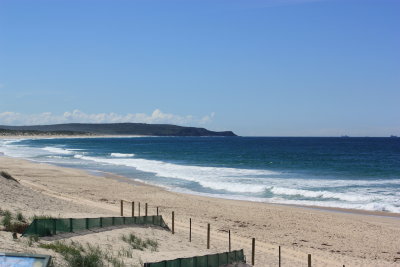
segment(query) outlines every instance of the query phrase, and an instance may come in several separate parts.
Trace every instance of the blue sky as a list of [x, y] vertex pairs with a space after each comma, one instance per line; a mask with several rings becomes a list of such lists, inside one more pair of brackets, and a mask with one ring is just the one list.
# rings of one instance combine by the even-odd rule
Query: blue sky
[[394, 0], [211, 0], [67, 0], [41, 1], [0, 0], [0, 124], [37, 124], [68, 122], [115, 122], [126, 121], [156, 123], [171, 123], [204, 127], [214, 130], [232, 130], [241, 135], [278, 136], [377, 136], [400, 135], [400, 1]]

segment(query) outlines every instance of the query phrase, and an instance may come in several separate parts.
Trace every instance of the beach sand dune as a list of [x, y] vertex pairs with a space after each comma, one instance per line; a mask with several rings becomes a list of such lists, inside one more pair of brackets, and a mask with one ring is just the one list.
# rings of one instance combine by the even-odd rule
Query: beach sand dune
[[[307, 254], [312, 254], [313, 266], [396, 266], [400, 266], [400, 221], [398, 215], [389, 216], [377, 216], [385, 213], [339, 212], [299, 207], [202, 197], [172, 192], [111, 174], [96, 176], [81, 170], [66, 168], [0, 156], [0, 170], [12, 174], [20, 183], [1, 180], [0, 193], [1, 208], [16, 212], [20, 211], [28, 216], [43, 214], [64, 217], [85, 217], [118, 216], [120, 199], [142, 203], [142, 216], [144, 203], [149, 203], [149, 215], [155, 214], [157, 205], [161, 214], [170, 226], [171, 212], [175, 212], [176, 234], [153, 228], [125, 228], [70, 237], [65, 239], [100, 244], [104, 249], [113, 244], [112, 253], [117, 253], [124, 245], [122, 241], [118, 241], [120, 236], [132, 232], [140, 236], [150, 236], [160, 241], [160, 251], [135, 252], [144, 261], [152, 261], [227, 251], [228, 247], [228, 229], [232, 235], [232, 249], [244, 249], [249, 261], [251, 250], [251, 238], [256, 237], [256, 266], [278, 266], [278, 246], [282, 246], [282, 266], [307, 266]], [[52, 254], [62, 263], [60, 257], [49, 251], [24, 245], [24, 238], [13, 241], [9, 232], [1, 232], [0, 251], [33, 251], [37, 253]], [[206, 249], [206, 233], [207, 223], [211, 223], [211, 250]], [[192, 243], [188, 243], [189, 218], [192, 218]], [[126, 216], [130, 216], [131, 205], [126, 202]]]

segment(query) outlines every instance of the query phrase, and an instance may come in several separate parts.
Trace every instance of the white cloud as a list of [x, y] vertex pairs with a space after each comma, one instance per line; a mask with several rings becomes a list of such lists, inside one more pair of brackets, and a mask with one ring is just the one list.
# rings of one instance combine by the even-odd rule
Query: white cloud
[[164, 113], [160, 110], [156, 109], [151, 114], [139, 113], [120, 114], [114, 113], [85, 113], [79, 110], [74, 110], [71, 112], [65, 112], [61, 115], [57, 115], [50, 112], [46, 112], [37, 114], [25, 114], [14, 112], [6, 112], [0, 113], [0, 124], [5, 125], [33, 125], [67, 123], [117, 123], [126, 122], [149, 123], [166, 123], [182, 125], [187, 125], [189, 124], [194, 125], [198, 124], [199, 125], [205, 124], [211, 121], [215, 115], [214, 112], [201, 118], [190, 115], [185, 116], [168, 113]]

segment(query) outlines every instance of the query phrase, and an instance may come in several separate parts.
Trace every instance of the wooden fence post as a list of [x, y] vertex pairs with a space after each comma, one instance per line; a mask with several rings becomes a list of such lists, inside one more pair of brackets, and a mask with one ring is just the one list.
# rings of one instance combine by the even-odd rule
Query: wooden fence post
[[157, 205], [156, 213], [158, 217], [159, 215], [159, 207]]
[[145, 203], [145, 216], [149, 215], [148, 214], [148, 203]]
[[123, 200], [121, 200], [120, 203], [120, 216], [123, 216]]
[[174, 211], [172, 211], [172, 234], [174, 234]]
[[210, 225], [208, 222], [207, 229], [207, 249], [210, 249]]
[[278, 260], [279, 264], [279, 267], [281, 267], [281, 246], [279, 246], [279, 262]]
[[252, 259], [251, 261], [253, 266], [255, 263], [255, 238], [252, 238]]
[[132, 217], [134, 217], [134, 211], [135, 207], [133, 206], [135, 206], [135, 202], [132, 201], [131, 205], [132, 203]]
[[229, 246], [229, 252], [231, 252], [231, 232], [232, 231], [228, 230], [228, 237], [229, 241], [228, 244], [229, 242], [228, 248]]
[[308, 254], [308, 267], [311, 267], [311, 254]]
[[138, 202], [138, 214], [140, 218], [140, 202]]
[[189, 223], [190, 221], [189, 230], [189, 242], [191, 242], [191, 238], [192, 230], [191, 232], [192, 228], [192, 220], [190, 217]]

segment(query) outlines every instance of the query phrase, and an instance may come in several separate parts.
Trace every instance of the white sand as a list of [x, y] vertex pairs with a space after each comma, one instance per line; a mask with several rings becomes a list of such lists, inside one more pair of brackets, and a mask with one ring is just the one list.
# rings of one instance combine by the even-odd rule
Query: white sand
[[[134, 232], [142, 236], [154, 236], [161, 244], [159, 251], [133, 252], [144, 261], [154, 261], [224, 251], [228, 250], [227, 229], [232, 231], [232, 249], [244, 248], [246, 256], [250, 261], [251, 238], [256, 237], [256, 266], [277, 266], [278, 245], [282, 245], [282, 254], [283, 266], [307, 266], [307, 254], [312, 254], [313, 266], [396, 266], [400, 266], [400, 217], [371, 216], [382, 213], [346, 213], [297, 207], [202, 197], [170, 192], [157, 187], [137, 183], [125, 178], [112, 175], [101, 177], [91, 175], [81, 170], [64, 168], [4, 157], [0, 157], [0, 169], [8, 172], [20, 181], [20, 186], [13, 182], [0, 180], [0, 208], [16, 211], [20, 211], [29, 216], [36, 214], [44, 214], [67, 217], [119, 216], [119, 199], [141, 202], [144, 215], [144, 203], [149, 203], [149, 215], [155, 214], [156, 205], [166, 221], [170, 226], [171, 212], [175, 210], [176, 226], [176, 236], [162, 230], [147, 228], [127, 228], [104, 232], [81, 235], [65, 239], [93, 243], [105, 248], [112, 246], [109, 250], [116, 255], [124, 243], [119, 238], [122, 233]], [[49, 251], [24, 245], [26, 240], [13, 241], [10, 233], [0, 232], [0, 251], [33, 251], [50, 255]], [[211, 222], [211, 251], [206, 250], [206, 224]], [[193, 243], [188, 242], [189, 217], [193, 219]], [[130, 216], [130, 206], [126, 204], [127, 216]], [[133, 265], [133, 259], [122, 258]], [[61, 256], [56, 256], [58, 262], [62, 263]]]

